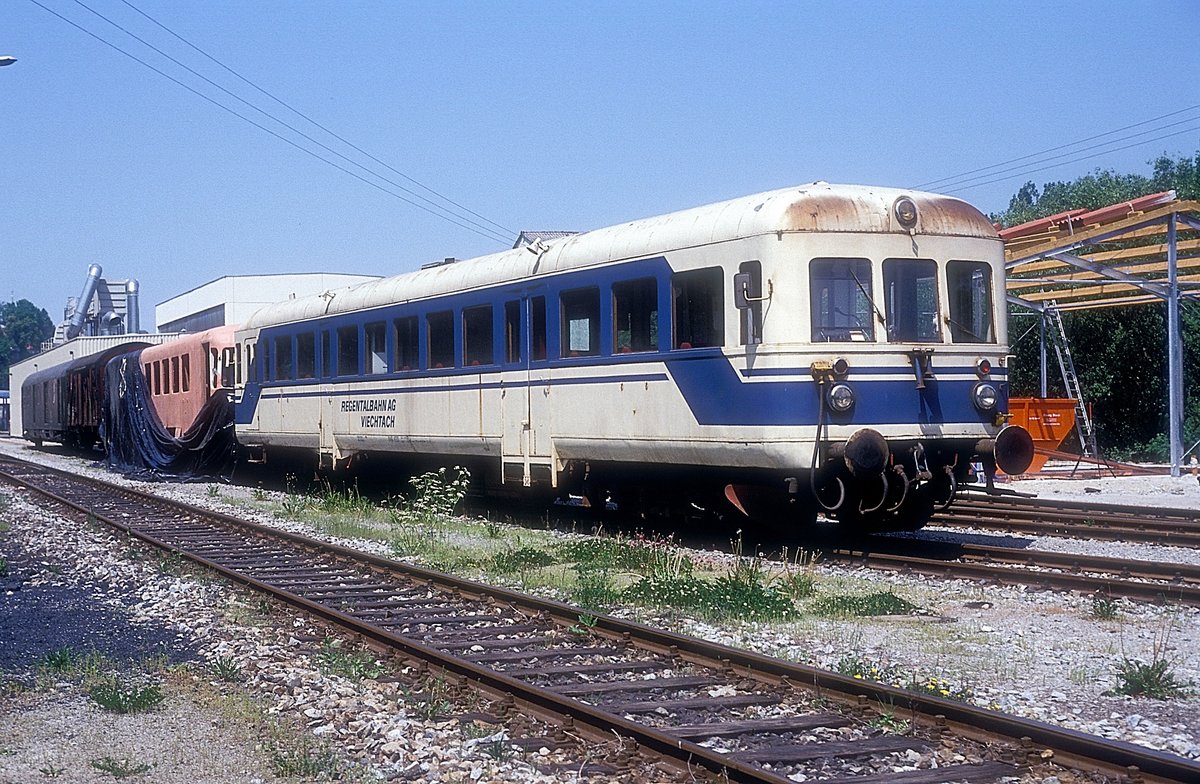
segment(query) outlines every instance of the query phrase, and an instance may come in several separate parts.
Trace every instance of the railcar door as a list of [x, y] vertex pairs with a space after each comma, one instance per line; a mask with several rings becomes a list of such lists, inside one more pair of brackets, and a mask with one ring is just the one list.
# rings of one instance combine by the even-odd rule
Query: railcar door
[[505, 304], [505, 363], [509, 369], [503, 374], [502, 409], [504, 422], [502, 434], [503, 469], [504, 482], [529, 487], [535, 483], [553, 483], [550, 442], [548, 369], [545, 365], [546, 355], [546, 296], [524, 296]]

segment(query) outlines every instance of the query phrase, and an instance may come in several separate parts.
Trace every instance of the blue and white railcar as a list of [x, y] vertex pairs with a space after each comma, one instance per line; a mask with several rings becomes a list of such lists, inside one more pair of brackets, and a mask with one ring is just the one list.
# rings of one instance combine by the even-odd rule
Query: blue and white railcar
[[791, 509], [801, 521], [821, 510], [851, 526], [879, 528], [920, 526], [935, 506], [948, 503], [973, 462], [1019, 472], [1033, 447], [1022, 429], [1006, 426], [1007, 351], [1002, 244], [987, 217], [959, 199], [919, 192], [813, 183], [627, 223], [265, 307], [239, 331], [238, 438], [251, 451], [300, 450], [333, 467], [370, 453], [473, 465], [493, 487], [548, 488], [629, 503], [667, 498], [725, 498], [751, 515]]

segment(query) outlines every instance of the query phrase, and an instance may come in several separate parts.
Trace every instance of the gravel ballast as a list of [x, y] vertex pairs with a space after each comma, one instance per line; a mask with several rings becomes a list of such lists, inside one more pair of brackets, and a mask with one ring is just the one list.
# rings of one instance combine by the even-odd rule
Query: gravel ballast
[[[867, 569], [819, 563], [810, 568], [823, 592], [893, 591], [924, 608], [922, 614], [885, 618], [835, 618], [807, 616], [788, 624], [710, 624], [671, 613], [656, 617], [644, 610], [619, 612], [700, 637], [825, 667], [853, 657], [939, 680], [979, 704], [1200, 760], [1200, 701], [1193, 686], [1189, 695], [1167, 701], [1111, 695], [1122, 662], [1166, 656], [1179, 680], [1200, 683], [1200, 610], [1117, 601], [1114, 620], [1097, 620], [1091, 597], [959, 581], [878, 573]], [[322, 633], [297, 617], [291, 634], [282, 634], [275, 623], [236, 624], [237, 590], [164, 574], [147, 562], [113, 568], [111, 559], [122, 547], [109, 534], [75, 531], [89, 541], [75, 542], [47, 519], [24, 524], [19, 518], [37, 514], [17, 499], [3, 516], [13, 529], [0, 539], [26, 540], [35, 559], [38, 541], [57, 536], [50, 549], [83, 551], [60, 576], [105, 574], [101, 584], [140, 586], [131, 613], [148, 628], [167, 629], [170, 642], [205, 659], [228, 657], [244, 663], [249, 676], [243, 687], [264, 699], [268, 714], [295, 720], [382, 776], [423, 777], [427, 780], [563, 780], [540, 775], [538, 760], [496, 762], [459, 728], [408, 716], [396, 684], [348, 683], [324, 676], [312, 662], [314, 642]], [[1104, 490], [1115, 480], [1084, 480], [1101, 493], [1079, 492], [1081, 499], [1121, 503], [1131, 494], [1139, 505], [1154, 505], [1159, 495], [1175, 504], [1200, 490], [1191, 476], [1176, 480], [1160, 477], [1114, 482], [1112, 498]], [[1030, 547], [1163, 560], [1195, 558], [1191, 550], [1060, 539], [1033, 539]], [[265, 492], [223, 485], [215, 498], [204, 485], [129, 484], [250, 518], [245, 507], [230, 507], [228, 499]], [[17, 440], [0, 439], [0, 451], [120, 482], [86, 460], [33, 451]], [[0, 782], [4, 781], [16, 755], [0, 755]], [[28, 695], [12, 699], [31, 701], [30, 709], [45, 710], [45, 701]], [[127, 605], [130, 598], [117, 592], [112, 601]], [[708, 552], [694, 554], [697, 559], [724, 558]], [[377, 552], [384, 548], [374, 541], [363, 546]], [[125, 567], [133, 574], [112, 574]]]

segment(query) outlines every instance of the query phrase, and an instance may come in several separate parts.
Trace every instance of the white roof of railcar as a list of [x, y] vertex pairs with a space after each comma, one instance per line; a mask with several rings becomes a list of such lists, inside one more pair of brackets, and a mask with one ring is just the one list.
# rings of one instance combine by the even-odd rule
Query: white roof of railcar
[[573, 235], [545, 243], [548, 248], [538, 256], [525, 247], [425, 269], [267, 306], [254, 313], [243, 326], [250, 328], [273, 325], [421, 299], [455, 291], [464, 291], [528, 277], [616, 261], [647, 258], [666, 251], [779, 232], [908, 232], [895, 222], [892, 206], [901, 195], [911, 198], [919, 211], [916, 233], [997, 238], [995, 227], [982, 213], [962, 200], [943, 195], [879, 187], [815, 183], [753, 195]]

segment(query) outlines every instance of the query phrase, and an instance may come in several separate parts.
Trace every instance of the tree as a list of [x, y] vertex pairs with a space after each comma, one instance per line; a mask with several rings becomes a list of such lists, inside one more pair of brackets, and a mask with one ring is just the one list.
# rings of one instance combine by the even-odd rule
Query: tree
[[[1084, 397], [1092, 405], [1102, 449], [1117, 455], [1163, 460], [1168, 455], [1168, 376], [1165, 305], [1150, 305], [1064, 313], [1063, 318]], [[1069, 182], [1050, 182], [1039, 190], [1033, 182], [1026, 182], [1011, 199], [1007, 211], [990, 216], [997, 222], [1008, 227], [1076, 208], [1093, 209], [1143, 195], [1174, 189], [1180, 199], [1200, 199], [1200, 155], [1176, 159], [1163, 155], [1152, 161], [1152, 176], [1098, 171]], [[1010, 381], [1013, 396], [1037, 396], [1039, 383], [1038, 334], [1026, 309], [1010, 306], [1010, 333], [1016, 357]], [[1200, 388], [1200, 306], [1193, 304], [1182, 309], [1185, 402], [1184, 449], [1200, 438], [1200, 395], [1187, 396], [1187, 391]], [[1063, 394], [1051, 352], [1050, 395]]]
[[0, 389], [8, 389], [10, 366], [40, 351], [42, 343], [52, 337], [54, 332], [54, 325], [46, 311], [37, 307], [28, 300], [23, 299], [18, 301], [0, 304]]

